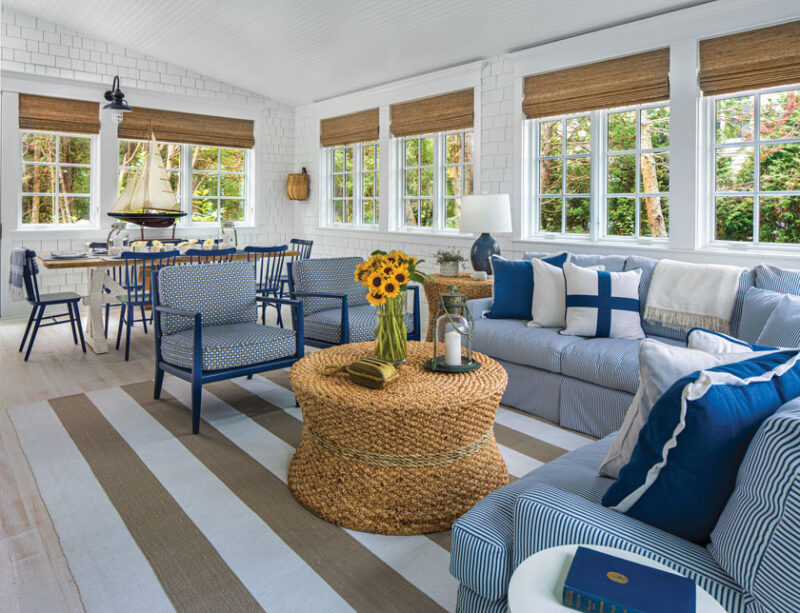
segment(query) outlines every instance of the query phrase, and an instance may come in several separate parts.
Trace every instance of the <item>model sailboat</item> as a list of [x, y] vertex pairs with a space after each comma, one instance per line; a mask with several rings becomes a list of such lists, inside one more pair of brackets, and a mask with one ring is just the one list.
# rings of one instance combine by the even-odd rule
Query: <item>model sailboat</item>
[[114, 202], [109, 215], [120, 220], [146, 227], [170, 227], [186, 212], [181, 212], [179, 203], [173, 191], [159, 151], [154, 134], [152, 133], [142, 165], [135, 170], [125, 189]]

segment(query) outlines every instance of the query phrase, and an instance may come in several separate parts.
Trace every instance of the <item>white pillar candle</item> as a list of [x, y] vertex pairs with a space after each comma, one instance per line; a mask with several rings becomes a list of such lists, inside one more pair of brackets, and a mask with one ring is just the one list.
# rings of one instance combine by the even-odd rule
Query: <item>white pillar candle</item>
[[445, 365], [450, 366], [461, 366], [461, 335], [456, 329], [451, 329], [445, 333]]

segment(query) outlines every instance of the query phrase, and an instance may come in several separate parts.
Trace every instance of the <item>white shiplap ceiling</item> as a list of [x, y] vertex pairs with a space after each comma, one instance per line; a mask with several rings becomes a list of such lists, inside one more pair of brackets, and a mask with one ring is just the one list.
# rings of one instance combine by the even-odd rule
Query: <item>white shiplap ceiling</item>
[[277, 100], [297, 104], [324, 99], [394, 80], [579, 34], [707, 2], [700, 0], [181, 0], [3, 0], [3, 7], [63, 25], [90, 37], [114, 43]]

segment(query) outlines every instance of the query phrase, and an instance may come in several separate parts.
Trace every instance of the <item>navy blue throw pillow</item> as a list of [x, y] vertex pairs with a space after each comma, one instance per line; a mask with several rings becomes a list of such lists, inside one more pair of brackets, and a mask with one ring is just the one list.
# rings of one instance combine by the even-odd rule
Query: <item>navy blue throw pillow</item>
[[[493, 303], [486, 317], [496, 319], [515, 319], [530, 320], [532, 311], [533, 279], [533, 268], [530, 260], [508, 260], [499, 256], [492, 256], [492, 265], [494, 278], [493, 291]], [[565, 252], [541, 259], [545, 262], [561, 268], [568, 258], [569, 254]]]
[[601, 502], [607, 506], [685, 539], [701, 544], [706, 543], [735, 486], [738, 469], [752, 438], [763, 421], [787, 402], [800, 396], [800, 352], [793, 350], [759, 355], [753, 358], [696, 372], [678, 380], [657, 401], [640, 433], [629, 463], [620, 470], [618, 478], [607, 491]]

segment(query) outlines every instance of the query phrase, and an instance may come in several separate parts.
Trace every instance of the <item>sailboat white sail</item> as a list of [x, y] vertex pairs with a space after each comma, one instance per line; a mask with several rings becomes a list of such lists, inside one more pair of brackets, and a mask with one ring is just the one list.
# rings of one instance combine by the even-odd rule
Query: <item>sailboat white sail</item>
[[125, 189], [118, 197], [112, 205], [111, 213], [140, 212], [170, 213], [175, 212], [180, 212], [180, 206], [172, 188], [160, 154], [154, 134], [151, 131], [151, 137], [143, 163], [129, 180]]

